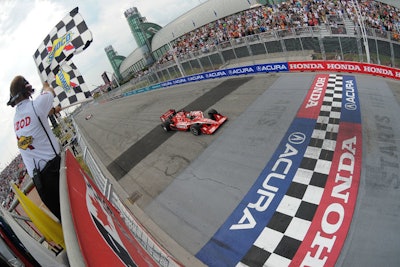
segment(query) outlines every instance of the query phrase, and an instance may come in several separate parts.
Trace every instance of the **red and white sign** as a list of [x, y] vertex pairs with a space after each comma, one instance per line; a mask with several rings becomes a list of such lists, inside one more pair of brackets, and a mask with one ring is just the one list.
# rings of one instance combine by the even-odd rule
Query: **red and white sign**
[[104, 197], [91, 179], [84, 172], [70, 151], [66, 150], [66, 169], [67, 183], [70, 201], [71, 213], [78, 241], [86, 266], [159, 266], [148, 254], [135, 238], [121, 218], [119, 213], [108, 200]]
[[393, 68], [380, 65], [372, 64], [361, 63], [348, 61], [317, 61], [292, 61], [288, 62], [289, 67], [289, 71], [316, 71], [323, 72], [321, 71], [334, 72], [359, 73], [379, 76], [396, 79], [400, 79], [400, 70], [396, 68]]
[[348, 232], [355, 207], [360, 178], [361, 163], [362, 155], [361, 124], [357, 124], [344, 122], [340, 124], [340, 131], [338, 137], [332, 165], [322, 198], [308, 232], [292, 261], [290, 266], [334, 266], [342, 248]]
[[303, 103], [298, 112], [297, 117], [304, 118], [317, 119], [320, 112], [321, 107], [327, 86], [329, 77], [329, 74], [318, 74], [315, 78], [311, 87], [311, 91], [310, 89]]

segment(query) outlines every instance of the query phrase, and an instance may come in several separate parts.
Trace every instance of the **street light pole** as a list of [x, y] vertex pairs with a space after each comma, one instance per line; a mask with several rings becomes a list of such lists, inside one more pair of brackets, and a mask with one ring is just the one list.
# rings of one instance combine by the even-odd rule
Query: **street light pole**
[[366, 52], [367, 59], [367, 63], [370, 63], [370, 54], [368, 40], [364, 22], [364, 17], [363, 17], [358, 3], [357, 0], [352, 0], [354, 7], [355, 7], [358, 19], [358, 23], [359, 23], [363, 40]]
[[178, 67], [179, 71], [180, 71], [181, 77], [185, 77], [185, 73], [181, 64], [177, 56], [175, 51], [170, 42], [168, 42], [168, 46], [170, 50], [170, 51], [173, 55], [173, 58]]

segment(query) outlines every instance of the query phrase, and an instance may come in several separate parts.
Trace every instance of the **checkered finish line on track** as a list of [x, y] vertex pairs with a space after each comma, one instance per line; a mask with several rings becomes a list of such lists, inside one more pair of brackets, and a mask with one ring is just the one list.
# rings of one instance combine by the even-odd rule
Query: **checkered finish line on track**
[[[198, 252], [197, 257], [210, 266], [323, 266], [336, 261], [347, 232], [354, 208], [358, 185], [359, 171], [353, 170], [361, 167], [361, 127], [353, 127], [361, 124], [358, 99], [354, 77], [337, 75], [317, 75], [311, 88], [296, 117], [274, 155], [249, 192], [228, 219], [215, 234], [213, 238]], [[320, 224], [330, 229], [325, 241], [318, 245], [318, 233], [322, 233], [327, 229], [317, 229]], [[339, 200], [347, 199], [342, 208], [338, 208], [332, 196], [337, 196]], [[333, 240], [337, 240], [334, 251], [329, 255], [318, 254], [325, 248], [332, 252]], [[347, 148], [355, 153], [349, 156], [343, 152]], [[349, 179], [355, 181], [352, 188]], [[337, 227], [334, 234], [331, 229]], [[351, 122], [350, 128], [346, 123]], [[351, 191], [351, 198], [347, 197]], [[306, 240], [308, 245], [302, 244]], [[342, 128], [345, 133], [341, 135]]]
[[342, 95], [342, 76], [329, 78], [327, 87], [318, 118], [311, 136], [311, 140], [307, 148], [301, 163], [289, 188], [279, 205], [271, 220], [241, 262], [252, 266], [255, 260], [257, 265], [278, 266], [287, 266], [299, 247], [307, 232], [321, 199], [322, 195], [329, 173], [336, 145], [336, 140], [339, 129], [339, 123], [341, 111]]

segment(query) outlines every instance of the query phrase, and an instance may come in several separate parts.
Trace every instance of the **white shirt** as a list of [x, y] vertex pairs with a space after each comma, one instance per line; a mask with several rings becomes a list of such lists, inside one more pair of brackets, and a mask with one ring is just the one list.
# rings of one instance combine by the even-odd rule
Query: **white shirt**
[[[59, 154], [60, 150], [60, 146], [58, 141], [51, 129], [48, 120], [48, 114], [52, 106], [54, 98], [53, 93], [45, 91], [34, 100], [27, 99], [17, 104], [14, 119], [14, 128], [18, 142], [18, 147], [28, 173], [32, 178], [34, 166], [38, 166], [41, 171], [49, 159], [55, 158], [55, 153], [45, 132], [39, 121], [37, 116], [39, 116], [46, 130], [57, 153]], [[35, 114], [32, 104], [33, 104], [36, 112]]]

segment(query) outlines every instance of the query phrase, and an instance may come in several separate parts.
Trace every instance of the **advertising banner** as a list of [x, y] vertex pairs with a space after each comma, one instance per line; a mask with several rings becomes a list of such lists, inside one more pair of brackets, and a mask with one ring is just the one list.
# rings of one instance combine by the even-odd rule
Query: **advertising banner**
[[119, 213], [109, 201], [105, 198], [91, 179], [82, 169], [70, 151], [66, 150], [66, 173], [69, 197], [70, 201], [71, 213], [78, 241], [82, 254], [87, 266], [158, 266], [132, 234], [121, 217]]

